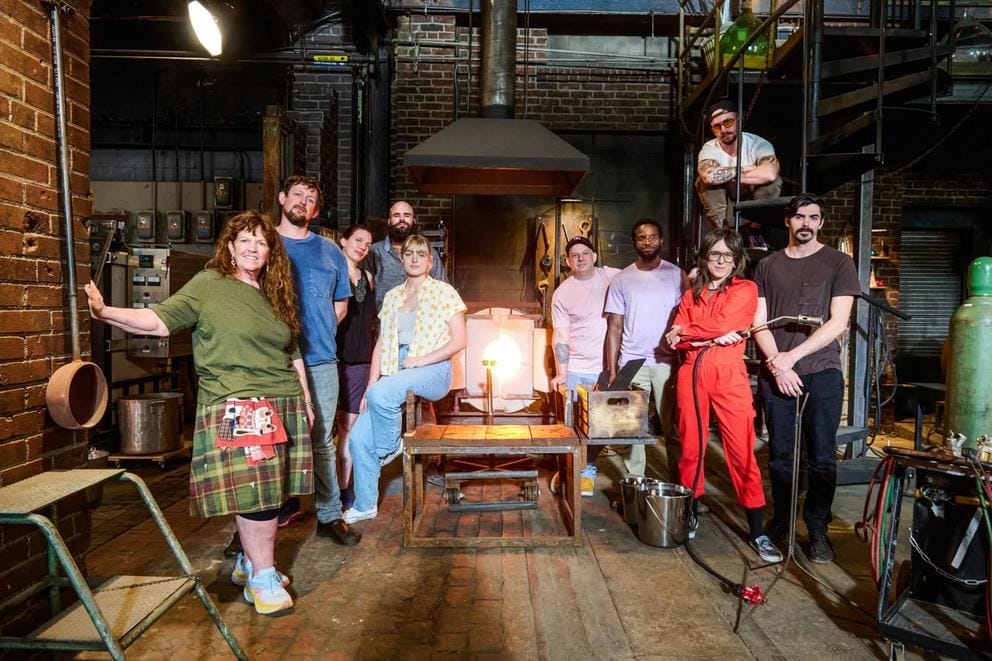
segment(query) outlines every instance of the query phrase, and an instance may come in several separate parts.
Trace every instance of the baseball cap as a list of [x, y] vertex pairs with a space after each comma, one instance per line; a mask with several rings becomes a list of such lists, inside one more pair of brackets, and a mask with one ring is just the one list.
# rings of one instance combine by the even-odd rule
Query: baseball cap
[[710, 119], [717, 115], [727, 112], [737, 113], [738, 110], [735, 102], [728, 98], [723, 98], [711, 104], [707, 110], [707, 117]]
[[567, 243], [565, 247], [565, 255], [568, 255], [572, 247], [578, 245], [582, 245], [587, 247], [595, 253], [595, 248], [590, 240], [584, 236], [579, 235], [571, 238]]

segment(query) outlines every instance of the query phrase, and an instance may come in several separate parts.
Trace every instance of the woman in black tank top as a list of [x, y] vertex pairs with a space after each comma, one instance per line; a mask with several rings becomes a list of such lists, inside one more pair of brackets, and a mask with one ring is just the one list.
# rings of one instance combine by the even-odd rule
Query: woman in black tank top
[[361, 399], [364, 395], [368, 382], [376, 318], [376, 308], [372, 273], [360, 268], [359, 264], [367, 255], [373, 239], [370, 229], [363, 224], [356, 224], [345, 230], [340, 239], [341, 247], [348, 261], [352, 295], [348, 302], [348, 310], [336, 333], [340, 394], [338, 417], [337, 468], [343, 508], [348, 510], [355, 499], [351, 485], [352, 463], [348, 440], [351, 429], [358, 416]]

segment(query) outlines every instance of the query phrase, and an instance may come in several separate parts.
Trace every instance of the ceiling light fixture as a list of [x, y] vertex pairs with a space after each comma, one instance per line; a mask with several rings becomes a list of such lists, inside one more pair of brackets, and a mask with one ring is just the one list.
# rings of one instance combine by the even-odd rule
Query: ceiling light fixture
[[198, 0], [191, 0], [188, 4], [188, 12], [190, 21], [196, 36], [200, 43], [212, 57], [218, 57], [222, 51], [222, 34], [216, 17], [205, 5]]

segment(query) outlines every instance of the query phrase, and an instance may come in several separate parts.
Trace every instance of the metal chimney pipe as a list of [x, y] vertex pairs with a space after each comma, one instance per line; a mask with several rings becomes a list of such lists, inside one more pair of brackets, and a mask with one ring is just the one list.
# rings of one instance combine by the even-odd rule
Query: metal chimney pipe
[[517, 0], [481, 0], [482, 28], [481, 53], [481, 118], [512, 118], [514, 114], [515, 88]]

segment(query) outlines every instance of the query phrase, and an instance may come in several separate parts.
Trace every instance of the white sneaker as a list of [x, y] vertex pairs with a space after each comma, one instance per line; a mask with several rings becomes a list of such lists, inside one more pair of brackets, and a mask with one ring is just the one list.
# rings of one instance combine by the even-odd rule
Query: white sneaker
[[[238, 586], [245, 586], [248, 582], [252, 574], [252, 565], [250, 560], [246, 558], [243, 552], [237, 554], [235, 566], [230, 577], [231, 582]], [[289, 577], [279, 572], [277, 572], [284, 587], [289, 585], [290, 581]]]
[[344, 512], [342, 516], [343, 520], [350, 525], [360, 521], [372, 519], [376, 518], [377, 514], [377, 507], [373, 507], [372, 509], [364, 511], [358, 510], [355, 507]]
[[245, 600], [253, 604], [258, 613], [264, 615], [272, 615], [293, 609], [294, 605], [292, 598], [281, 583], [278, 572], [273, 568], [269, 568], [258, 573], [250, 578], [244, 588], [243, 593]]

